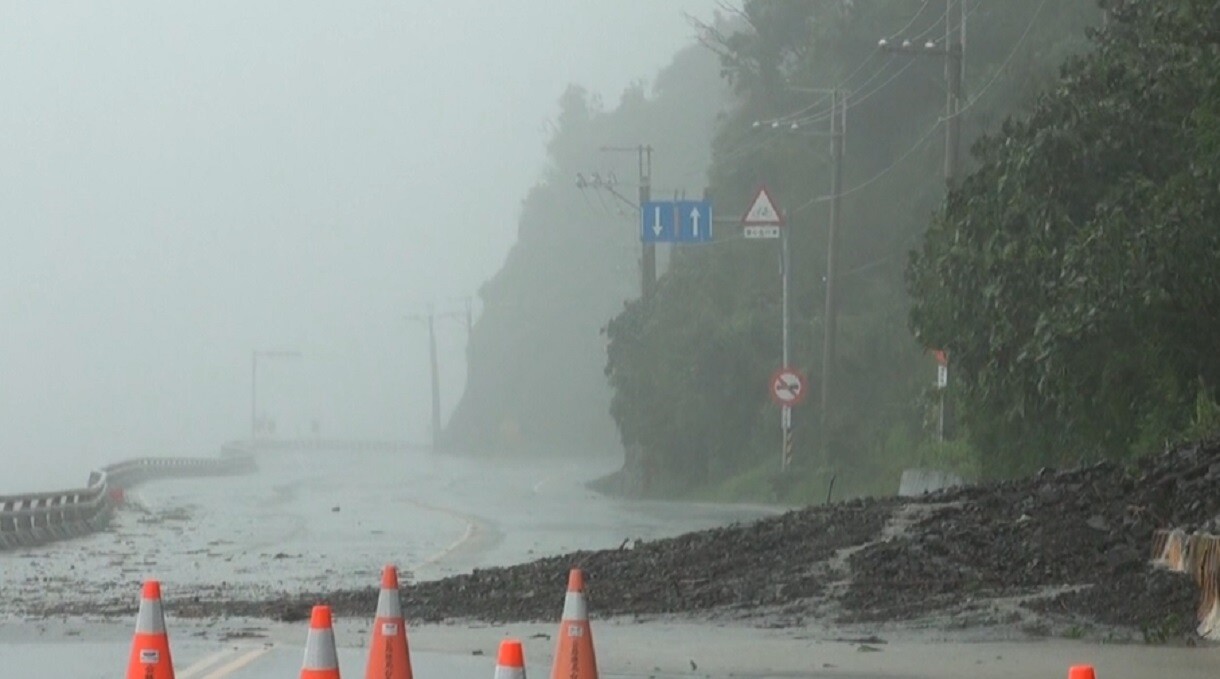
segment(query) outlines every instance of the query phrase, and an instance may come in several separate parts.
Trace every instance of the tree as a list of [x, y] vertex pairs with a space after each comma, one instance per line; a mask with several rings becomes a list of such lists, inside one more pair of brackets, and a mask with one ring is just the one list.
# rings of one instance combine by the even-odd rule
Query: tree
[[1011, 475], [1044, 465], [1144, 453], [1189, 424], [1199, 382], [1210, 393], [1220, 381], [1220, 360], [1210, 339], [1217, 332], [1220, 286], [1213, 267], [1220, 250], [1216, 142], [1218, 56], [1214, 48], [1220, 33], [1220, 9], [1204, 0], [1111, 3], [1111, 24], [1096, 35], [1096, 49], [1066, 65], [1054, 90], [1041, 97], [1029, 116], [1007, 121], [999, 132], [980, 140], [973, 150], [979, 167], [950, 198], [909, 267], [913, 330], [924, 343], [950, 348], [955, 368], [957, 397], [968, 428], [992, 475]]

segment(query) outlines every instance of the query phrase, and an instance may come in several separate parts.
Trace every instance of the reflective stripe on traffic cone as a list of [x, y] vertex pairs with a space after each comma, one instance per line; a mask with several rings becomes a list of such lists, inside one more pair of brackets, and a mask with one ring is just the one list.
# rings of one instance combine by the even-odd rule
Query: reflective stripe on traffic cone
[[1089, 665], [1079, 665], [1069, 668], [1068, 679], [1096, 679], [1094, 668]]
[[325, 605], [313, 606], [300, 679], [340, 679], [340, 675], [336, 649], [335, 637], [333, 632], [330, 607]]
[[143, 586], [127, 672], [127, 679], [174, 679], [174, 672], [162, 607], [160, 585], [157, 580], [147, 580]]
[[365, 679], [413, 679], [404, 617], [401, 608], [397, 570], [392, 564], [384, 567], [372, 635]]
[[584, 596], [584, 581], [583, 572], [579, 569], [571, 569], [570, 574], [551, 679], [597, 679], [598, 674], [591, 631], [587, 615], [587, 608]]
[[511, 639], [501, 641], [497, 663], [493, 679], [526, 679], [522, 645], [519, 640]]

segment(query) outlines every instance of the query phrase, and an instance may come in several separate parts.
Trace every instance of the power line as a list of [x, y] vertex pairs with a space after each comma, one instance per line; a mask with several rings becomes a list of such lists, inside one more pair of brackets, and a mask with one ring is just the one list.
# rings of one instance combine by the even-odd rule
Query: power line
[[[969, 109], [985, 94], [1004, 72], [1020, 47], [1031, 32], [1048, 0], [1041, 0], [1025, 29], [1004, 60], [988, 82], [983, 85], [979, 92], [957, 111], [948, 117], [954, 117], [959, 116], [964, 112]], [[980, 5], [976, 4], [975, 9]]]
[[[858, 192], [880, 180], [920, 148], [940, 127], [942, 121], [938, 120], [935, 124], [916, 141], [914, 145], [901, 155], [885, 168], [869, 179], [848, 189], [842, 191], [837, 195], [844, 197]], [[815, 204], [827, 202], [833, 199], [833, 195], [829, 194], [815, 197], [794, 209], [793, 213], [799, 212]]]

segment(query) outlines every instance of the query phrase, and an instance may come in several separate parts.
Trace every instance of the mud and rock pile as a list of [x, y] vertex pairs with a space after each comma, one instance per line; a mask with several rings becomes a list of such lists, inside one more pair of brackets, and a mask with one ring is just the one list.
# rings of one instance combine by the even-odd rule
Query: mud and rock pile
[[[981, 625], [1002, 620], [974, 615], [1005, 601], [1009, 617], [1016, 610], [1060, 620], [1121, 627], [1174, 638], [1193, 629], [1198, 592], [1188, 577], [1149, 566], [1153, 530], [1166, 527], [1207, 528], [1220, 511], [1220, 441], [1187, 446], [1125, 466], [1107, 462], [1060, 473], [1045, 471], [1028, 479], [968, 487], [914, 500], [863, 500], [801, 510], [756, 522], [596, 552], [579, 552], [505, 568], [493, 568], [404, 588], [404, 606], [414, 620], [475, 619], [497, 622], [553, 619], [569, 566], [586, 568], [590, 599], [599, 615], [698, 614], [725, 613], [738, 616], [784, 616], [793, 621], [830, 612], [841, 622], [870, 622], [958, 616]], [[325, 599], [341, 614], [366, 615], [375, 608], [377, 591], [370, 589], [243, 602], [197, 602], [176, 612], [180, 615], [249, 615], [292, 620], [306, 614], [311, 603]]]

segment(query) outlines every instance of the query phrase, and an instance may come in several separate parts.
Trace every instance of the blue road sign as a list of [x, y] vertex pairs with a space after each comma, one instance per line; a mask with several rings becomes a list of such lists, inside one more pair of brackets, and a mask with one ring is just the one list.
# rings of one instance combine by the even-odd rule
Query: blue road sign
[[674, 226], [675, 222], [675, 204], [671, 201], [654, 201], [644, 203], [641, 210], [641, 241], [646, 243], [669, 242], [674, 242], [676, 239]]
[[641, 212], [641, 241], [647, 243], [667, 242], [672, 243], [690, 243], [707, 242], [713, 239], [712, 222], [712, 201], [684, 201], [654, 201], [645, 203]]
[[688, 243], [707, 242], [712, 241], [712, 204], [709, 200], [701, 201], [677, 201], [678, 226], [678, 242]]

